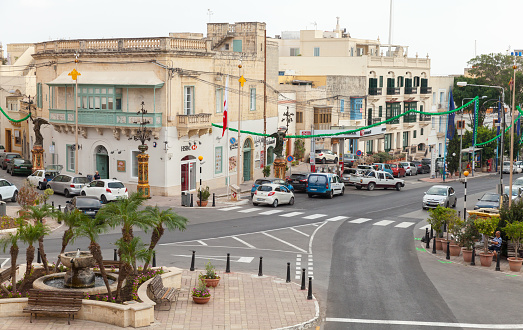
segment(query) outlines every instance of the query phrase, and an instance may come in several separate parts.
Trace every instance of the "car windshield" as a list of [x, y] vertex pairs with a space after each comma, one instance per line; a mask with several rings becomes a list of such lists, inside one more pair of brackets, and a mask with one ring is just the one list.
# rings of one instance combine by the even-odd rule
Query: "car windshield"
[[125, 188], [124, 184], [121, 182], [109, 182], [108, 184], [108, 188]]
[[309, 176], [309, 183], [318, 184], [323, 184], [327, 183], [327, 177], [323, 175], [313, 175]]
[[260, 185], [266, 183], [270, 183], [270, 181], [269, 180], [259, 179], [255, 181], [255, 184]]
[[290, 177], [290, 179], [303, 179], [307, 176], [303, 174], [292, 174]]
[[431, 187], [427, 192], [428, 195], [433, 195], [446, 196], [447, 194], [447, 188], [445, 187]]
[[13, 159], [13, 164], [18, 164], [16, 165], [25, 164], [31, 164], [31, 161], [22, 159], [20, 158], [15, 158], [17, 159]]
[[514, 181], [514, 185], [523, 185], [523, 177], [521, 177], [519, 178]]
[[272, 187], [270, 186], [260, 185], [262, 186], [259, 186], [257, 190], [260, 191], [272, 191]]
[[409, 163], [401, 163], [402, 166], [409, 166]]
[[481, 199], [481, 201], [490, 202], [499, 202], [499, 198], [500, 198], [498, 194], [485, 194]]
[[90, 182], [87, 177], [76, 177], [73, 179], [73, 183], [79, 183], [83, 184], [88, 183]]
[[[513, 187], [512, 192], [512, 196], [518, 196], [518, 193], [519, 189]], [[505, 192], [504, 193], [508, 195], [509, 193], [509, 188], [511, 187], [506, 186], [504, 189]]]
[[390, 167], [393, 168], [397, 168], [397, 165], [395, 164], [391, 164]]
[[92, 198], [77, 198], [76, 201], [76, 206], [79, 207], [99, 207], [101, 206], [101, 202], [99, 200]]

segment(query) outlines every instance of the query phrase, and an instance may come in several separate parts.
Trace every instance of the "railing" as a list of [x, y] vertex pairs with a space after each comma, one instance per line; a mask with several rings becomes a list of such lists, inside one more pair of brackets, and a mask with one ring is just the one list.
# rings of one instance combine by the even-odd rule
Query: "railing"
[[417, 87], [405, 87], [404, 90], [404, 94], [417, 94]]
[[[400, 121], [399, 118], [395, 118], [397, 119], [387, 122], [387, 124], [399, 124]], [[388, 120], [389, 119], [393, 117], [388, 118], [390, 117], [385, 118]]]
[[206, 124], [210, 123], [211, 114], [205, 113], [200, 113], [202, 114], [186, 115], [177, 115], [178, 119], [178, 123], [179, 125], [190, 126], [196, 126], [200, 124]]
[[431, 94], [432, 92], [432, 88], [430, 87], [421, 87], [420, 90], [420, 94]]
[[399, 95], [400, 93], [400, 88], [398, 87], [387, 87], [387, 95]]
[[417, 118], [417, 114], [415, 113], [410, 113], [404, 116], [403, 117], [403, 122], [406, 123], [411, 123], [416, 122]]
[[372, 124], [378, 123], [382, 121], [382, 119], [380, 118], [372, 118]]
[[314, 129], [321, 130], [326, 130], [331, 128], [331, 124], [329, 123], [315, 123], [314, 125]]
[[382, 95], [382, 88], [376, 87], [369, 87], [369, 95]]
[[420, 121], [431, 121], [431, 115], [420, 114]]
[[[139, 127], [138, 122], [141, 122], [141, 116], [139, 116], [134, 112], [111, 111], [107, 110], [78, 110], [78, 124], [82, 126], [108, 126], [131, 127]], [[75, 110], [71, 110], [49, 109], [49, 119], [50, 123], [62, 124], [75, 124]], [[154, 128], [158, 128], [162, 127], [162, 113], [148, 113], [143, 117], [151, 122], [146, 127]]]

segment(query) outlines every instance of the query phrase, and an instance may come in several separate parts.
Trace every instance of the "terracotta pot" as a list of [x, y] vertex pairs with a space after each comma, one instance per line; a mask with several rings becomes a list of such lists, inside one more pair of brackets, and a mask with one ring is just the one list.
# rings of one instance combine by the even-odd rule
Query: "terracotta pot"
[[523, 259], [521, 258], [516, 259], [515, 257], [509, 257], [507, 259], [509, 263], [510, 270], [514, 272], [520, 272], [523, 263]]
[[447, 239], [443, 239], [441, 240], [442, 244], [442, 249], [444, 253], [447, 253], [447, 242], [451, 242], [446, 240]]
[[480, 256], [480, 260], [481, 266], [488, 267], [490, 267], [491, 266], [494, 254], [492, 253], [485, 253], [483, 252], [479, 254]]
[[451, 244], [450, 247], [450, 255], [453, 256], [459, 256], [461, 251], [461, 247], [459, 245], [455, 244]]
[[198, 297], [192, 296], [194, 302], [198, 304], [205, 304], [209, 301], [211, 297], [210, 296], [208, 297]]
[[198, 200], [197, 203], [197, 205], [203, 207], [207, 206], [208, 202], [208, 200], [202, 201]]
[[470, 263], [472, 260], [472, 250], [469, 250], [465, 248], [462, 249], [463, 257], [464, 262]]
[[442, 240], [444, 239], [440, 238], [437, 238], [436, 241], [436, 250], [442, 250]]
[[216, 287], [218, 284], [220, 280], [220, 278], [212, 279], [206, 279], [206, 278], [204, 280], [207, 288], [208, 287]]

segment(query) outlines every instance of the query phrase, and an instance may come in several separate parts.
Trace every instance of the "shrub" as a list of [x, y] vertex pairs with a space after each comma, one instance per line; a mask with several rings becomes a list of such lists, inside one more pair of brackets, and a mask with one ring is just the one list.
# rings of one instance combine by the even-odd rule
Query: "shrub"
[[204, 188], [200, 187], [198, 190], [198, 198], [202, 201], [207, 201], [210, 195], [209, 187], [207, 186]]
[[271, 173], [271, 166], [269, 165], [265, 166], [263, 169], [263, 173], [264, 177], [269, 177]]
[[37, 192], [36, 188], [31, 185], [28, 181], [26, 181], [23, 187], [19, 189], [17, 199], [18, 204], [23, 208], [21, 209], [27, 209], [28, 206], [32, 206], [36, 205], [39, 200], [39, 198], [40, 194]]

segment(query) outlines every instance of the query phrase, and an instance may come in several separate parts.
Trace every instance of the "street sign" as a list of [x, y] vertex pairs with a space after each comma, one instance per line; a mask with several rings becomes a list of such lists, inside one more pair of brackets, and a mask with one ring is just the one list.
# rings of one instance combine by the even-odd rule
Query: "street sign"
[[287, 157], [287, 161], [289, 162], [292, 162], [294, 159], [292, 155], [290, 155]]
[[315, 165], [315, 154], [316, 153], [312, 152], [310, 154], [310, 163], [311, 165]]
[[236, 141], [237, 140], [233, 137], [231, 137], [230, 140], [230, 144], [234, 144]]
[[361, 150], [357, 150], [356, 154], [357, 156], [361, 156], [362, 155], [362, 151]]

